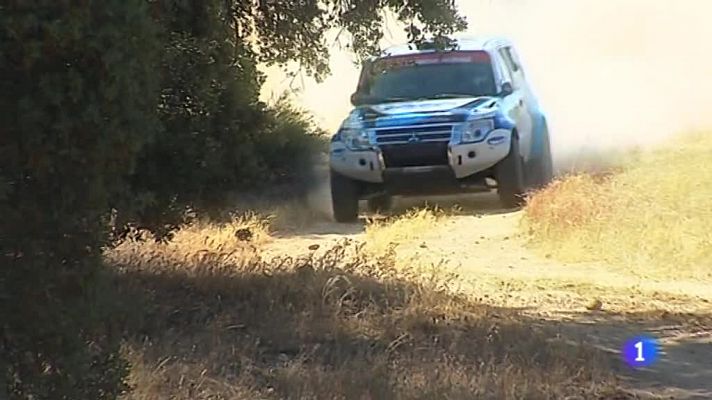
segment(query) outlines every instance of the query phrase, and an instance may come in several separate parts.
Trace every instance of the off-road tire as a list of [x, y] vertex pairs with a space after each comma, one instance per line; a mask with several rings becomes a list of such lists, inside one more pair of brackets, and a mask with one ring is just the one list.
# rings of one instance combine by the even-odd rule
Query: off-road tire
[[344, 176], [332, 170], [330, 174], [331, 195], [334, 219], [338, 222], [343, 223], [355, 222], [358, 218], [358, 210], [360, 190], [360, 186], [359, 182]]
[[524, 202], [525, 188], [525, 178], [524, 163], [519, 150], [519, 139], [514, 133], [510, 142], [510, 149], [508, 155], [498, 163], [495, 170], [498, 187], [498, 193], [501, 204], [507, 208], [513, 208], [521, 206]]
[[539, 189], [549, 184], [553, 178], [553, 165], [551, 152], [550, 141], [548, 130], [544, 130], [542, 139], [543, 141], [541, 154], [535, 159], [531, 161], [531, 166], [528, 171], [528, 174], [531, 178], [529, 183], [531, 189]]
[[385, 194], [371, 198], [367, 200], [367, 207], [369, 212], [374, 213], [379, 213], [386, 212], [390, 210], [392, 206], [392, 196]]

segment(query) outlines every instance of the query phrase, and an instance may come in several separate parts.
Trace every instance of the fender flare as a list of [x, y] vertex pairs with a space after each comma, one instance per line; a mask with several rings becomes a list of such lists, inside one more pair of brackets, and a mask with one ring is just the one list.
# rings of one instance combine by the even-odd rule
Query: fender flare
[[541, 156], [542, 151], [544, 147], [543, 142], [545, 135], [548, 134], [548, 123], [546, 117], [542, 113], [538, 112], [536, 117], [534, 121], [533, 131], [533, 135], [531, 147], [531, 152], [532, 158], [537, 158]]

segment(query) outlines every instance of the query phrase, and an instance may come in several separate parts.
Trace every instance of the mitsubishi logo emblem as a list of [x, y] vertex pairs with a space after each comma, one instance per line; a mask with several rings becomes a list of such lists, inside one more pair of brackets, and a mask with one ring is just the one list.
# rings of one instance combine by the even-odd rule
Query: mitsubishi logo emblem
[[408, 140], [409, 143], [415, 143], [420, 141], [420, 138], [414, 133], [413, 133]]

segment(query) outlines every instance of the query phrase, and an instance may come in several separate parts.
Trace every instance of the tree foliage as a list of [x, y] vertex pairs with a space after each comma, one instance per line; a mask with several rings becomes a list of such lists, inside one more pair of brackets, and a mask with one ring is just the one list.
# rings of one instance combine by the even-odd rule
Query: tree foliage
[[406, 24], [414, 41], [425, 33], [446, 34], [465, 26], [450, 0], [252, 0], [10, 0], [0, 3], [0, 171], [0, 381], [11, 398], [37, 399], [114, 398], [122, 391], [126, 366], [118, 355], [120, 337], [114, 324], [112, 301], [102, 265], [102, 248], [109, 244], [109, 222], [146, 224], [164, 235], [181, 207], [221, 198], [225, 192], [296, 177], [308, 167], [320, 131], [307, 116], [284, 100], [270, 106], [258, 101], [264, 79], [257, 66], [297, 62], [319, 80], [328, 73], [327, 31], [340, 28], [349, 34], [354, 52], [362, 57], [374, 53], [383, 34], [384, 10], [392, 10]]
[[105, 218], [109, 198], [125, 194], [124, 177], [132, 171], [137, 154], [158, 125], [154, 100], [158, 88], [152, 74], [161, 44], [152, 39], [158, 33], [143, 0], [117, 0], [100, 2], [11, 2], [0, 9], [0, 111], [0, 316], [0, 372], [11, 398], [113, 398], [120, 390], [125, 367], [117, 356], [118, 338], [113, 332], [102, 291], [100, 249], [105, 243]]
[[249, 43], [261, 62], [283, 65], [291, 61], [297, 61], [304, 67], [307, 73], [321, 80], [328, 74], [329, 47], [326, 41], [326, 33], [335, 29], [346, 32], [349, 38], [349, 47], [361, 58], [373, 55], [379, 51], [379, 42], [383, 37], [387, 12], [393, 13], [399, 21], [405, 25], [411, 40], [417, 40], [426, 35], [441, 36], [450, 34], [466, 27], [466, 20], [458, 14], [453, 0], [305, 0], [293, 1], [259, 0], [255, 2], [233, 2], [236, 36]]

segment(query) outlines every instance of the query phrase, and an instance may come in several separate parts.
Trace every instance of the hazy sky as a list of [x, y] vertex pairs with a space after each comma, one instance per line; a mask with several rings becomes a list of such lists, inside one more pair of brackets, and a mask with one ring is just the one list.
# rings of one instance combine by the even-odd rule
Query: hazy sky
[[[507, 36], [517, 45], [529, 78], [549, 116], [554, 152], [575, 152], [582, 148], [636, 145], [693, 128], [712, 127], [712, 8], [712, 0], [462, 0], [457, 3], [470, 24], [468, 33]], [[334, 48], [332, 52], [332, 76], [320, 85], [306, 79], [297, 97], [300, 104], [314, 113], [321, 124], [329, 130], [335, 130], [350, 108], [349, 97], [355, 87], [358, 73], [350, 54]], [[265, 97], [289, 89], [278, 71], [270, 70], [270, 80], [265, 89]], [[403, 41], [400, 27], [392, 25], [384, 43]]]

